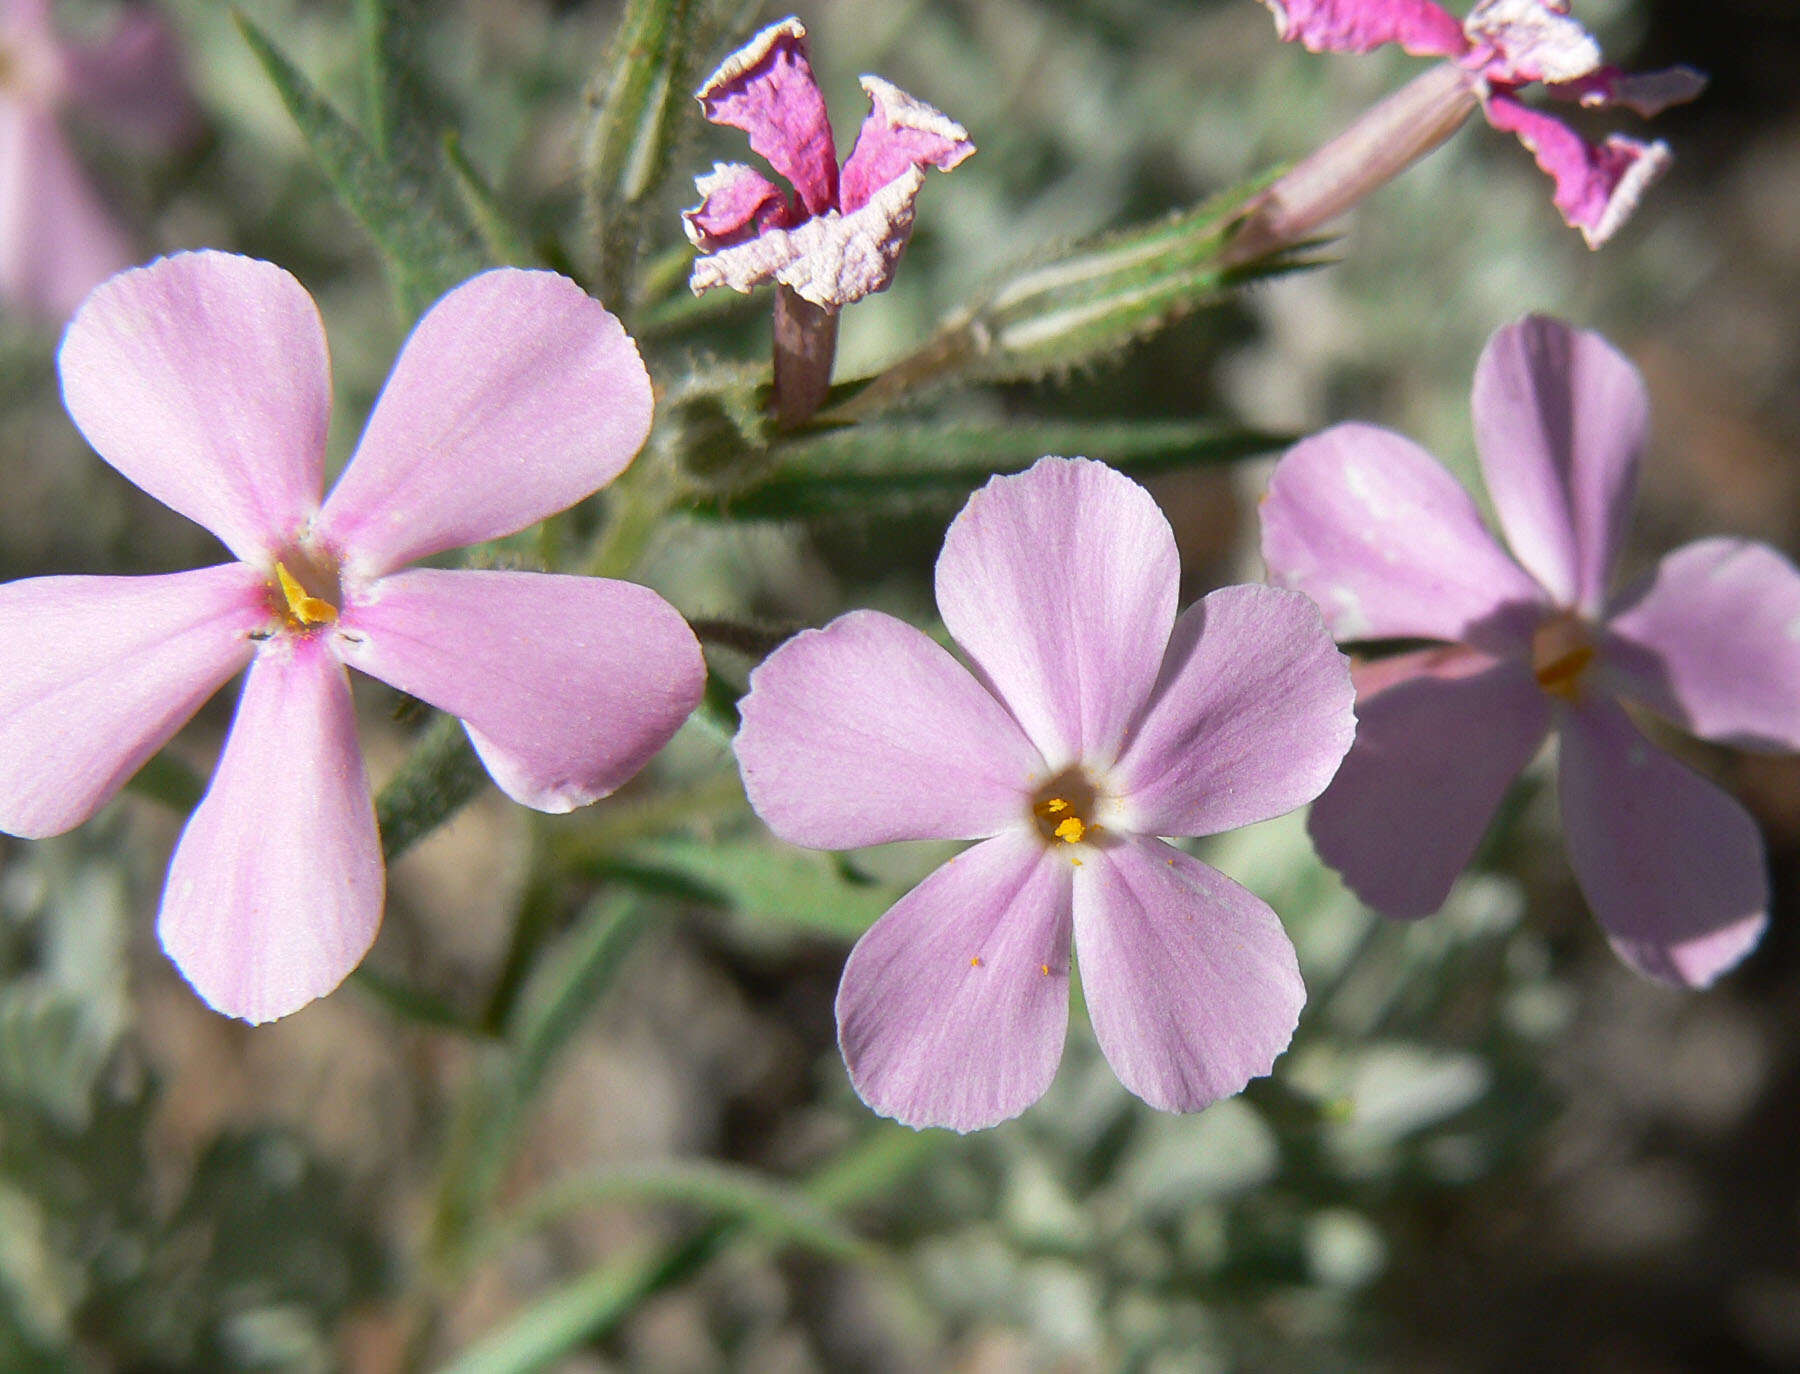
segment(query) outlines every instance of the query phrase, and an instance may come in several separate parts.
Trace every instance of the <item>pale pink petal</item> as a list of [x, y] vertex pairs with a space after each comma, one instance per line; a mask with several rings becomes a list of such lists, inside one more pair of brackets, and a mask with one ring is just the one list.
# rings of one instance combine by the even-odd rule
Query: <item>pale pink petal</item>
[[309, 294], [290, 274], [268, 263], [219, 251], [181, 253], [120, 274], [96, 289], [69, 324], [58, 356], [64, 399], [70, 415], [100, 456], [149, 494], [212, 531], [240, 558], [264, 566], [299, 537], [318, 504], [331, 393], [326, 345], [320, 317]]
[[259, 1023], [282, 1017], [335, 988], [362, 958], [375, 937], [383, 905], [384, 876], [374, 811], [360, 750], [346, 675], [324, 636], [283, 636], [268, 642], [251, 666], [234, 722], [210, 786], [179, 841], [168, 871], [158, 925], [162, 946], [204, 1001], [224, 1014]]
[[1126, 828], [1142, 834], [1211, 835], [1283, 814], [1315, 798], [1331, 779], [1355, 735], [1354, 696], [1348, 662], [1336, 649], [1315, 604], [1302, 594], [1260, 586], [1234, 586], [1214, 591], [1183, 614], [1177, 622], [1149, 710], [1133, 734], [1114, 776], [1128, 813]]
[[810, 68], [804, 25], [792, 17], [767, 27], [725, 60], [696, 93], [708, 121], [746, 131], [752, 148], [794, 186], [810, 214], [818, 214], [836, 204], [837, 180], [836, 153], [824, 104]]
[[913, 97], [878, 76], [864, 75], [859, 80], [872, 105], [840, 177], [839, 207], [848, 215], [860, 209], [883, 187], [913, 168], [935, 167], [948, 172], [976, 151], [965, 129], [933, 107]]
[[1022, 474], [996, 477], [974, 494], [950, 526], [936, 568], [936, 599], [945, 624], [1054, 771], [1080, 760], [1103, 769], [1113, 761], [1156, 680], [1175, 617], [1179, 570], [1173, 531], [1144, 488], [1098, 461], [1046, 457]]
[[1357, 737], [1333, 782], [1313, 806], [1309, 829], [1319, 854], [1363, 901], [1388, 917], [1414, 920], [1438, 909], [1473, 855], [1509, 785], [1540, 748], [1550, 724], [1550, 699], [1537, 685], [1528, 664], [1470, 654], [1410, 661], [1416, 671], [1357, 703]]
[[1389, 42], [1401, 45], [1407, 52], [1422, 56], [1457, 56], [1468, 47], [1458, 20], [1432, 0], [1261, 0], [1275, 17], [1279, 36], [1286, 41], [1298, 41], [1313, 52], [1363, 53]]
[[318, 538], [341, 552], [348, 570], [367, 579], [431, 554], [514, 533], [585, 498], [612, 480], [631, 462], [648, 433], [652, 407], [651, 386], [634, 344], [615, 317], [574, 283], [554, 273], [501, 268], [478, 275], [449, 292], [422, 317], [400, 353], [355, 454], [318, 518]]
[[1161, 1111], [1192, 1112], [1242, 1090], [1252, 1078], [1266, 1075], [1291, 1038], [1306, 996], [1294, 949], [1275, 913], [1258, 898], [1219, 872], [1156, 839], [1134, 838], [1088, 852], [1074, 879], [1075, 943], [1087, 1008], [1102, 1052], [1127, 1088]]
[[11, 100], [0, 100], [0, 299], [41, 322], [62, 323], [98, 283], [130, 264], [133, 255], [126, 237], [100, 199], [51, 113]]
[[1570, 860], [1583, 892], [1620, 956], [1649, 977], [1678, 985], [1705, 986], [1742, 959], [1756, 945], [1767, 922], [1768, 885], [1762, 839], [1749, 813], [1719, 788], [1651, 745], [1613, 702], [1597, 697], [1567, 712], [1561, 736], [1559, 791]]
[[911, 233], [916, 197], [923, 183], [923, 171], [910, 167], [878, 190], [869, 202], [852, 214], [841, 215], [835, 210], [806, 220], [793, 229], [771, 226], [752, 239], [696, 260], [689, 283], [694, 293], [725, 285], [741, 293], [774, 279], [822, 309], [835, 310], [889, 286]]
[[262, 574], [239, 563], [168, 575], [139, 577], [46, 577], [0, 585], [0, 831], [32, 837], [62, 833], [89, 818], [171, 737], [216, 690], [249, 661], [255, 646], [248, 636], [271, 620]]
[[1611, 682], [1701, 737], [1755, 749], [1800, 750], [1800, 570], [1772, 548], [1750, 541], [1716, 538], [1692, 543], [1662, 559], [1647, 586], [1609, 624], [1603, 662]]
[[857, 847], [905, 839], [983, 837], [1028, 821], [1033, 784], [1047, 780], [1043, 761], [1005, 710], [947, 651], [911, 625], [877, 612], [857, 611], [787, 641], [752, 673], [735, 747], [747, 795], [759, 815], [784, 841], [816, 848]]
[[1541, 81], [1556, 83], [1573, 81], [1597, 70], [1602, 60], [1599, 46], [1585, 28], [1569, 16], [1566, 0], [1478, 0], [1464, 22], [1464, 31], [1474, 49], [1469, 61], [1480, 60], [1482, 73], [1494, 82], [1515, 85]]
[[1643, 118], [1651, 118], [1673, 105], [1686, 103], [1698, 97], [1707, 85], [1706, 75], [1692, 68], [1679, 65], [1646, 73], [1626, 73], [1616, 67], [1603, 66], [1574, 81], [1549, 86], [1549, 94], [1560, 99], [1572, 99], [1587, 107], [1623, 106]]
[[346, 601], [333, 643], [342, 660], [463, 720], [478, 753], [503, 792], [540, 811], [564, 812], [606, 796], [634, 775], [664, 746], [700, 700], [706, 672], [697, 641], [681, 616], [651, 589], [622, 581], [527, 572], [415, 569], [385, 577]]
[[62, 51], [68, 103], [82, 115], [106, 121], [111, 135], [132, 143], [176, 146], [199, 135], [202, 120], [186, 76], [179, 39], [164, 16], [151, 4], [132, 4], [117, 13], [109, 33], [95, 45], [66, 45]]
[[694, 245], [708, 252], [742, 242], [778, 222], [787, 208], [784, 194], [765, 178], [744, 164], [715, 163], [712, 173], [696, 178], [696, 186], [703, 199], [697, 207], [682, 212], [685, 234]]
[[1513, 551], [1559, 603], [1596, 615], [1604, 603], [1608, 579], [1629, 514], [1648, 423], [1649, 399], [1639, 371], [1601, 336], [1540, 316], [1531, 316], [1495, 331], [1476, 365], [1472, 401], [1476, 441], [1488, 490]]
[[1415, 637], [1503, 645], [1524, 643], [1537, 617], [1531, 609], [1543, 600], [1541, 591], [1490, 535], [1471, 496], [1442, 465], [1410, 440], [1384, 428], [1342, 423], [1296, 445], [1277, 465], [1260, 508], [1263, 554], [1272, 581], [1312, 597], [1339, 640]]
[[1483, 106], [1490, 125], [1515, 134], [1555, 184], [1554, 204], [1568, 224], [1580, 230], [1590, 249], [1602, 246], [1630, 217], [1646, 189], [1666, 170], [1671, 158], [1667, 145], [1660, 141], [1648, 143], [1613, 133], [1601, 144], [1589, 143], [1554, 116], [1528, 107], [1501, 89], [1491, 93]]
[[966, 1133], [1018, 1115], [1045, 1093], [1059, 1062], [1067, 1023], [1072, 865], [1063, 856], [1047, 851], [1035, 831], [1023, 827], [983, 841], [932, 873], [877, 921], [855, 944], [843, 973], [836, 1004], [839, 1041], [852, 1084], [872, 1110], [914, 1127], [940, 1126]]

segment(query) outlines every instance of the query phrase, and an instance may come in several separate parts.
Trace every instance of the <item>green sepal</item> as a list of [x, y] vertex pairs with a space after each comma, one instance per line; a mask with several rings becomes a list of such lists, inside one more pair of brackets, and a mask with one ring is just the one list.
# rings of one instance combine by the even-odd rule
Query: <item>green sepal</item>
[[1116, 357], [1123, 349], [1248, 282], [1317, 265], [1316, 242], [1297, 244], [1251, 260], [1235, 260], [1230, 250], [1246, 206], [1273, 174], [1170, 217], [1083, 240], [1011, 275], [945, 324], [934, 337], [875, 377], [869, 386], [841, 409], [842, 417], [864, 417], [926, 387], [949, 381], [998, 382], [1034, 380]]

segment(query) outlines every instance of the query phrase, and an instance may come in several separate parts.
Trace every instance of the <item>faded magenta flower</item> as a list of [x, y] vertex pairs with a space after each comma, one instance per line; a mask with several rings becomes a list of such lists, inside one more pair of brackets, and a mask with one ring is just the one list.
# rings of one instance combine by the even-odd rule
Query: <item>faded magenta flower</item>
[[789, 196], [745, 163], [720, 164], [696, 182], [703, 202], [683, 215], [688, 237], [703, 253], [694, 266], [690, 286], [697, 293], [723, 284], [741, 292], [773, 280], [821, 309], [832, 310], [887, 287], [912, 231], [914, 204], [929, 166], [949, 171], [975, 151], [964, 128], [877, 76], [860, 78], [873, 106], [840, 173], [823, 101], [808, 62], [805, 28], [792, 17], [764, 29], [720, 66], [697, 93], [708, 121], [747, 132], [750, 144], [793, 188]]
[[572, 283], [552, 273], [497, 269], [465, 282], [428, 311], [405, 344], [347, 469], [320, 502], [331, 383], [322, 321], [306, 289], [278, 266], [225, 253], [198, 251], [125, 272], [98, 287], [68, 325], [59, 360], [66, 406], [91, 445], [131, 482], [215, 533], [239, 561], [160, 577], [41, 577], [0, 586], [0, 831], [35, 837], [65, 832], [91, 816], [227, 680], [248, 665], [242, 699], [212, 781], [174, 851], [158, 917], [162, 945], [203, 999], [222, 1012], [256, 1023], [285, 1015], [337, 986], [373, 942], [384, 900], [383, 860], [344, 667], [354, 666], [461, 719], [495, 782], [514, 799], [543, 811], [566, 811], [617, 789], [665, 743], [697, 702], [705, 673], [696, 640], [679, 615], [653, 592], [630, 583], [550, 574], [404, 566], [454, 548], [511, 534], [583, 498], [624, 470], [648, 434], [650, 382], [619, 321]]
[[143, 147], [174, 147], [199, 132], [199, 116], [188, 90], [174, 37], [159, 13], [143, 4], [121, 10], [107, 36], [92, 46], [69, 43], [56, 32], [49, 0], [0, 0], [0, 300], [43, 320], [62, 321], [98, 283], [136, 259], [126, 238], [82, 169], [60, 123], [67, 112], [88, 117], [117, 139]]
[[1769, 901], [1762, 843], [1753, 820], [1734, 799], [1645, 740], [1619, 703], [1631, 700], [1707, 739], [1768, 751], [1800, 749], [1800, 571], [1765, 544], [1706, 538], [1667, 555], [1649, 578], [1615, 595], [1607, 589], [1633, 494], [1649, 411], [1636, 368], [1598, 335], [1532, 316], [1496, 332], [1477, 365], [1472, 404], [1485, 483], [1517, 562], [1490, 536], [1469, 494], [1425, 452], [1396, 433], [1365, 425], [1341, 424], [1297, 445], [1278, 464], [1262, 507], [1263, 551], [1273, 581], [1314, 597], [1339, 640], [1426, 639], [1443, 643], [1359, 669], [1358, 737], [1336, 779], [1312, 809], [1311, 832], [1320, 853], [1368, 904], [1397, 919], [1434, 912], [1475, 850], [1506, 789], [1553, 731], [1560, 737], [1559, 792], [1571, 863], [1584, 895], [1621, 956], [1646, 975], [1675, 984], [1705, 985], [1741, 959], [1761, 936]]
[[[1648, 185], [1665, 170], [1671, 158], [1666, 144], [1612, 134], [1601, 144], [1589, 143], [1555, 116], [1524, 104], [1519, 95], [1527, 87], [1540, 83], [1550, 97], [1590, 107], [1622, 106], [1645, 118], [1700, 94], [1705, 78], [1685, 66], [1632, 76], [1605, 64], [1596, 42], [1569, 14], [1568, 0], [1478, 0], [1462, 23], [1433, 0], [1261, 0], [1274, 14], [1281, 39], [1300, 42], [1312, 51], [1363, 53], [1390, 42], [1415, 55], [1445, 57], [1464, 73], [1473, 99], [1479, 99], [1490, 125], [1517, 135], [1555, 185], [1554, 203], [1568, 223], [1582, 232], [1590, 247], [1599, 247], [1628, 219]], [[1468, 112], [1439, 96], [1436, 105], [1444, 118], [1460, 121]]]
[[1098, 1044], [1126, 1086], [1158, 1109], [1193, 1112], [1266, 1073], [1289, 1041], [1305, 996], [1293, 949], [1274, 913], [1257, 897], [1157, 836], [1212, 834], [1285, 813], [1317, 795], [1336, 769], [1354, 733], [1350, 676], [1310, 601], [1267, 587], [1216, 590], [1177, 619], [1178, 556], [1170, 526], [1142, 487], [1096, 461], [1044, 458], [1024, 474], [993, 478], [950, 526], [935, 573], [938, 609], [973, 671], [919, 630], [880, 612], [856, 611], [787, 642], [753, 673], [735, 748], [751, 804], [778, 837], [806, 847], [839, 848], [914, 839], [979, 840], [920, 883], [861, 937], [849, 957], [836, 999], [840, 1043], [855, 1089], [873, 1109], [910, 1125], [978, 1129], [1018, 1114], [1045, 1092], [1061, 1057], [1074, 941]]

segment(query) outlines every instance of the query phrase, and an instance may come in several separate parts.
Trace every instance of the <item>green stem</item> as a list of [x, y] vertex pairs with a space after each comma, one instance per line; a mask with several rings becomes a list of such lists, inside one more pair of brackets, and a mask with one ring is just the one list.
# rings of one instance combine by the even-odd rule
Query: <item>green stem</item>
[[458, 719], [440, 715], [420, 736], [417, 744], [376, 800], [376, 810], [385, 858], [391, 862], [474, 798], [488, 777]]

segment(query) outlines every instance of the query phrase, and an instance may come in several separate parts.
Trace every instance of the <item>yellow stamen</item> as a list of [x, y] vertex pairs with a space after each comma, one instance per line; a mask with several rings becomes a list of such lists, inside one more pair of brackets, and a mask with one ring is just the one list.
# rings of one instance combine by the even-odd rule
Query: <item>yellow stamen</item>
[[1532, 645], [1533, 670], [1536, 681], [1547, 693], [1573, 703], [1579, 701], [1584, 674], [1597, 655], [1587, 627], [1573, 615], [1565, 613], [1547, 620], [1535, 632]]
[[1081, 841], [1087, 827], [1079, 817], [1071, 816], [1058, 823], [1054, 830], [1056, 837], [1068, 843], [1076, 843]]
[[1067, 810], [1069, 806], [1068, 800], [1059, 797], [1049, 799], [1043, 804], [1043, 808], [1046, 813], [1055, 814]]
[[275, 569], [290, 617], [304, 627], [336, 622], [338, 610], [329, 602], [310, 594], [282, 563], [277, 561]]

